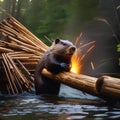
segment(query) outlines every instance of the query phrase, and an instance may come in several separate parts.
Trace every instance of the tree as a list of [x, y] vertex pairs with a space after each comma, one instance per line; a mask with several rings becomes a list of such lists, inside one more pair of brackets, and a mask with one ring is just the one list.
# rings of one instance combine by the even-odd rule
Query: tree
[[25, 23], [34, 34], [36, 34], [36, 32], [38, 28], [41, 24], [40, 25], [40, 21], [44, 19], [44, 14], [45, 4], [45, 0], [31, 0], [33, 1], [29, 2], [29, 6], [27, 6], [27, 9], [24, 15], [25, 19]]
[[66, 25], [66, 31], [68, 31], [64, 33], [66, 34], [73, 35], [71, 36], [69, 37], [78, 36], [78, 34], [86, 27], [90, 25], [93, 20], [93, 18], [97, 15], [98, 11], [98, 8], [99, 0], [87, 0], [87, 2], [84, 0], [85, 1], [81, 0], [71, 0], [69, 5], [68, 5], [66, 9], [67, 11], [68, 16], [67, 20], [68, 18], [68, 23]]
[[64, 5], [66, 5], [64, 1], [62, 0], [57, 0], [59, 1], [53, 0], [52, 1], [52, 2], [49, 0], [46, 1], [45, 13], [45, 17], [42, 21], [41, 19], [41, 26], [39, 26], [39, 30], [38, 28], [37, 33], [43, 36], [46, 35], [51, 38], [60, 37], [64, 34], [63, 33], [62, 31], [64, 27], [64, 26], [66, 23], [67, 16], [65, 8], [66, 6]]

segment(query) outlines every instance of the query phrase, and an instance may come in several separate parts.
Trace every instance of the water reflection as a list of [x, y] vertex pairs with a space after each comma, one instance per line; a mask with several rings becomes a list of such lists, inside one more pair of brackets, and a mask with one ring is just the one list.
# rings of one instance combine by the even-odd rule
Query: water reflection
[[63, 97], [62, 95], [58, 97], [56, 96], [36, 96], [35, 94], [31, 94], [25, 93], [26, 94], [15, 96], [0, 96], [0, 120], [34, 120], [32, 119], [37, 120], [81, 120], [79, 119], [86, 120], [93, 120], [93, 119], [97, 120], [116, 119], [120, 119], [120, 106], [118, 105], [109, 105], [107, 104], [103, 101], [99, 99], [89, 99], [71, 98]]

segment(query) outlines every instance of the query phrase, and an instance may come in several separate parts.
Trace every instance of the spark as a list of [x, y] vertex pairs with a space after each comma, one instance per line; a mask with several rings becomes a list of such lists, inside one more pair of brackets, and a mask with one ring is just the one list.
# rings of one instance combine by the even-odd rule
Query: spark
[[93, 62], [91, 60], [91, 64], [90, 62], [92, 70], [96, 69], [95, 68]]

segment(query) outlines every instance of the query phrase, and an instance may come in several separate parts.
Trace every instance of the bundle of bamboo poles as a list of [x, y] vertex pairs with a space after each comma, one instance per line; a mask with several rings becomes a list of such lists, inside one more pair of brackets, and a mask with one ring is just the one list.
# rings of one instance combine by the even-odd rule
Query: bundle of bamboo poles
[[29, 92], [31, 91], [33, 86], [34, 86], [34, 78], [32, 74], [38, 61], [39, 60], [41, 55], [45, 52], [48, 47], [42, 42], [34, 35], [28, 30], [19, 22], [14, 18], [11, 15], [10, 17], [4, 20], [0, 23], [0, 66], [0, 73], [2, 77], [0, 79], [0, 92], [5, 93], [13, 94], [20, 93], [24, 91], [28, 91]]

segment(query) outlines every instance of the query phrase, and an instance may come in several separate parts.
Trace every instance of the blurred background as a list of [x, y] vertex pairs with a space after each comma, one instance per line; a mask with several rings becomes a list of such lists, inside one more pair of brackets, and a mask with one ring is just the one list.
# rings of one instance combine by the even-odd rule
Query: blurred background
[[[48, 45], [52, 44], [45, 38], [53, 39], [58, 38], [64, 39], [68, 39], [73, 42], [74, 42], [77, 37], [78, 37], [80, 33], [82, 33], [82, 37], [80, 38], [80, 42], [77, 46], [81, 44], [87, 43], [91, 41], [96, 41], [94, 50], [88, 54], [84, 61], [83, 66], [81, 73], [97, 76], [108, 73], [111, 74], [119, 74], [120, 72], [120, 0], [89, 0], [85, 1], [81, 0], [0, 0], [0, 20], [2, 20], [8, 16], [8, 14], [12, 15], [31, 31], [34, 34], [39, 38], [45, 43]], [[94, 65], [94, 71], [90, 66], [91, 60]]]

